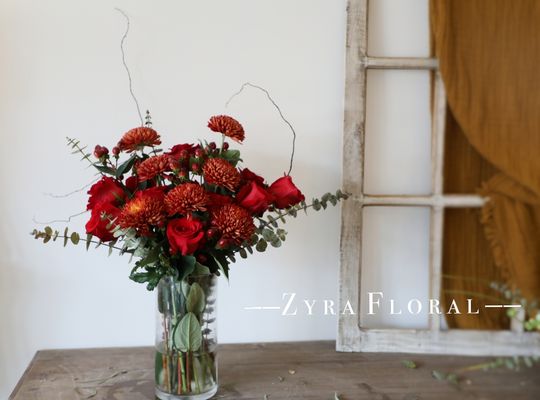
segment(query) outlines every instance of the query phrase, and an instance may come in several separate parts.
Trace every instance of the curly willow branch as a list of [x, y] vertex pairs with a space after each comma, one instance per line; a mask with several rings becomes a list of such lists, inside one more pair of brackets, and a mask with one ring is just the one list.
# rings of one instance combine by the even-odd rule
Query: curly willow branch
[[126, 60], [125, 56], [124, 43], [127, 38], [130, 28], [130, 20], [128, 16], [124, 11], [119, 8], [114, 8], [125, 17], [126, 21], [126, 30], [121, 40], [120, 45], [121, 52], [122, 56], [122, 62], [126, 71], [128, 77], [129, 85], [129, 90], [137, 109], [137, 111], [140, 121], [142, 127], [144, 123], [142, 115], [140, 108], [139, 103], [134, 93], [131, 74], [128, 66]]
[[96, 183], [99, 178], [96, 178], [91, 182], [85, 185], [78, 189], [76, 189], [70, 192], [62, 194], [57, 194], [49, 192], [42, 193], [45, 197], [46, 196], [54, 198], [66, 198], [77, 193], [83, 192], [85, 189], [91, 186], [95, 183]]
[[292, 144], [292, 149], [291, 153], [289, 169], [286, 175], [290, 175], [292, 170], [295, 151], [296, 132], [292, 125], [284, 116], [280, 108], [271, 96], [267, 90], [260, 86], [245, 82], [237, 92], [232, 95], [226, 103], [225, 106], [226, 108], [234, 98], [242, 93], [243, 90], [248, 86], [262, 91], [277, 110], [282, 120], [287, 124], [291, 131], [293, 135]]
[[36, 220], [35, 215], [32, 219], [32, 220], [35, 224], [42, 225], [48, 225], [56, 223], [67, 223], [71, 222], [72, 218], [74, 218], [82, 215], [88, 212], [88, 210], [87, 210], [71, 215], [66, 219], [62, 220], [63, 219], [53, 220], [44, 222]]

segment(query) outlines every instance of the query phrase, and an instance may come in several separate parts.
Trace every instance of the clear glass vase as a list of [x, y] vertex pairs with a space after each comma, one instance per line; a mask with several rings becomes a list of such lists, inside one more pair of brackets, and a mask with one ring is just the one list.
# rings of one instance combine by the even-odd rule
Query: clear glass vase
[[217, 392], [218, 386], [216, 315], [217, 278], [213, 275], [206, 275], [197, 277], [189, 277], [181, 281], [176, 280], [172, 277], [164, 277], [159, 283], [157, 289], [157, 316], [155, 370], [155, 395], [162, 400], [184, 399], [199, 400], [209, 399]]

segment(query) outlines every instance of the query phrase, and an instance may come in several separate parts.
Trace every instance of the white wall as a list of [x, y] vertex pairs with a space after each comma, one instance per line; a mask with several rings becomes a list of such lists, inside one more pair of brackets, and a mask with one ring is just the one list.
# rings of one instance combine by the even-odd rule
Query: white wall
[[[126, 47], [135, 90], [143, 107], [151, 109], [156, 129], [162, 133], [166, 145], [214, 136], [205, 128], [208, 116], [228, 112], [244, 123], [248, 137], [242, 148], [245, 165], [273, 180], [287, 169], [290, 135], [272, 107], [258, 91], [247, 91], [226, 110], [223, 103], [245, 80], [267, 87], [298, 131], [297, 152], [293, 176], [308, 198], [340, 187], [344, 68], [345, 0], [311, 0], [145, 1], [1, 0], [0, 5], [0, 112], [2, 143], [0, 147], [0, 209], [3, 217], [0, 236], [0, 397], [5, 399], [36, 350], [46, 348], [148, 345], [153, 344], [154, 295], [129, 280], [127, 258], [107, 257], [104, 249], [85, 252], [82, 246], [63, 248], [60, 243], [39, 244], [28, 235], [37, 220], [62, 219], [85, 209], [85, 192], [62, 198], [52, 198], [42, 193], [62, 194], [80, 187], [92, 179], [92, 172], [66, 149], [64, 136], [75, 136], [88, 145], [113, 145], [124, 131], [138, 124], [120, 58], [119, 41], [124, 29], [124, 20], [112, 7], [121, 7], [131, 16], [132, 28]], [[273, 312], [245, 312], [243, 306], [279, 304], [282, 292], [295, 291], [300, 298], [337, 299], [339, 243], [339, 209], [288, 222], [289, 237], [284, 247], [233, 265], [230, 284], [221, 281], [219, 305], [220, 322], [219, 333], [221, 342], [334, 339], [336, 328], [336, 317], [317, 315], [284, 318]], [[420, 12], [409, 11], [409, 20], [393, 18], [391, 25], [382, 24], [381, 13], [404, 12], [402, 1], [377, 0], [373, 6], [382, 41], [371, 46], [384, 50], [396, 32], [409, 31], [411, 44], [425, 39], [423, 29], [412, 28], [425, 22], [425, 0], [411, 1], [420, 7]], [[82, 232], [86, 216], [74, 218], [70, 226]], [[415, 139], [405, 145], [414, 148]]]

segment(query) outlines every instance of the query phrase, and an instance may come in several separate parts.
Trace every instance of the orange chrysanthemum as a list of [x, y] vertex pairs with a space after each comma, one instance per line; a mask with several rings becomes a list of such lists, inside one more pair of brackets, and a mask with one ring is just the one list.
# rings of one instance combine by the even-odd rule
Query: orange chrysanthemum
[[164, 200], [164, 195], [160, 188], [153, 188], [140, 192], [122, 208], [118, 221], [120, 228], [135, 228], [142, 235], [146, 235], [150, 234], [152, 225], [160, 227], [164, 225], [166, 218]]
[[239, 245], [245, 241], [250, 239], [256, 230], [253, 219], [247, 210], [239, 206], [232, 204], [227, 204], [216, 210], [212, 215], [211, 224], [217, 228], [221, 234], [223, 239], [229, 240], [234, 244]]
[[165, 197], [165, 204], [167, 211], [171, 216], [175, 214], [186, 214], [197, 211], [205, 211], [208, 203], [208, 197], [203, 187], [196, 183], [184, 183], [171, 190]]
[[203, 167], [203, 175], [206, 182], [207, 183], [227, 188], [231, 191], [233, 191], [239, 186], [241, 178], [239, 171], [234, 166], [224, 159], [218, 158], [213, 158], [208, 160], [207, 160]]
[[211, 117], [208, 123], [208, 127], [215, 132], [221, 133], [226, 136], [239, 143], [243, 141], [245, 137], [245, 133], [243, 128], [241, 124], [235, 119], [229, 116], [223, 115], [219, 115]]
[[154, 129], [147, 127], [138, 127], [133, 129], [132, 129], [125, 133], [117, 145], [121, 151], [132, 152], [141, 149], [146, 146], [153, 146], [161, 144], [160, 136]]
[[154, 156], [147, 159], [142, 162], [137, 168], [137, 172], [138, 176], [141, 181], [152, 179], [167, 171], [171, 170], [170, 156], [163, 154], [162, 155]]

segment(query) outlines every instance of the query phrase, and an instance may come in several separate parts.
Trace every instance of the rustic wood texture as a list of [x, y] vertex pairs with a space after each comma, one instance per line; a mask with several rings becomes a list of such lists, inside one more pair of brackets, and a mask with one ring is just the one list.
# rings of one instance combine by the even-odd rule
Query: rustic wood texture
[[[340, 302], [339, 309], [343, 310], [348, 301], [355, 310], [362, 310], [361, 303], [367, 298], [360, 293], [362, 270], [362, 211], [364, 206], [428, 206], [431, 210], [430, 243], [430, 298], [440, 300], [443, 247], [444, 213], [445, 208], [481, 208], [488, 199], [461, 191], [456, 194], [444, 192], [444, 164], [446, 95], [437, 60], [432, 58], [416, 58], [370, 57], [367, 50], [367, 24], [369, 0], [348, 0], [346, 48], [346, 74], [343, 149], [343, 189], [352, 195], [342, 206], [340, 289]], [[432, 146], [432, 193], [428, 195], [389, 195], [366, 194], [363, 187], [367, 73], [368, 69], [423, 70], [433, 70], [433, 104], [431, 138]], [[397, 352], [475, 355], [540, 355], [540, 333], [523, 333], [519, 324], [513, 324], [512, 329], [516, 334], [506, 331], [440, 330], [442, 316], [430, 315], [429, 330], [369, 329], [362, 327], [362, 313], [352, 315], [343, 312], [339, 317], [336, 350], [347, 352]]]
[[[540, 366], [515, 372], [504, 370], [465, 372], [459, 386], [434, 379], [431, 375], [433, 370], [447, 372], [486, 361], [486, 359], [451, 356], [415, 356], [398, 354], [348, 353], [335, 353], [333, 342], [221, 345], [219, 371], [220, 389], [215, 399], [248, 400], [276, 399], [335, 400], [334, 392], [343, 400], [475, 399], [540, 399]], [[50, 350], [38, 352], [10, 399], [15, 400], [142, 400], [153, 399], [153, 348], [131, 348], [68, 350]], [[413, 360], [417, 365], [417, 369], [409, 369], [402, 364], [402, 360]]]

